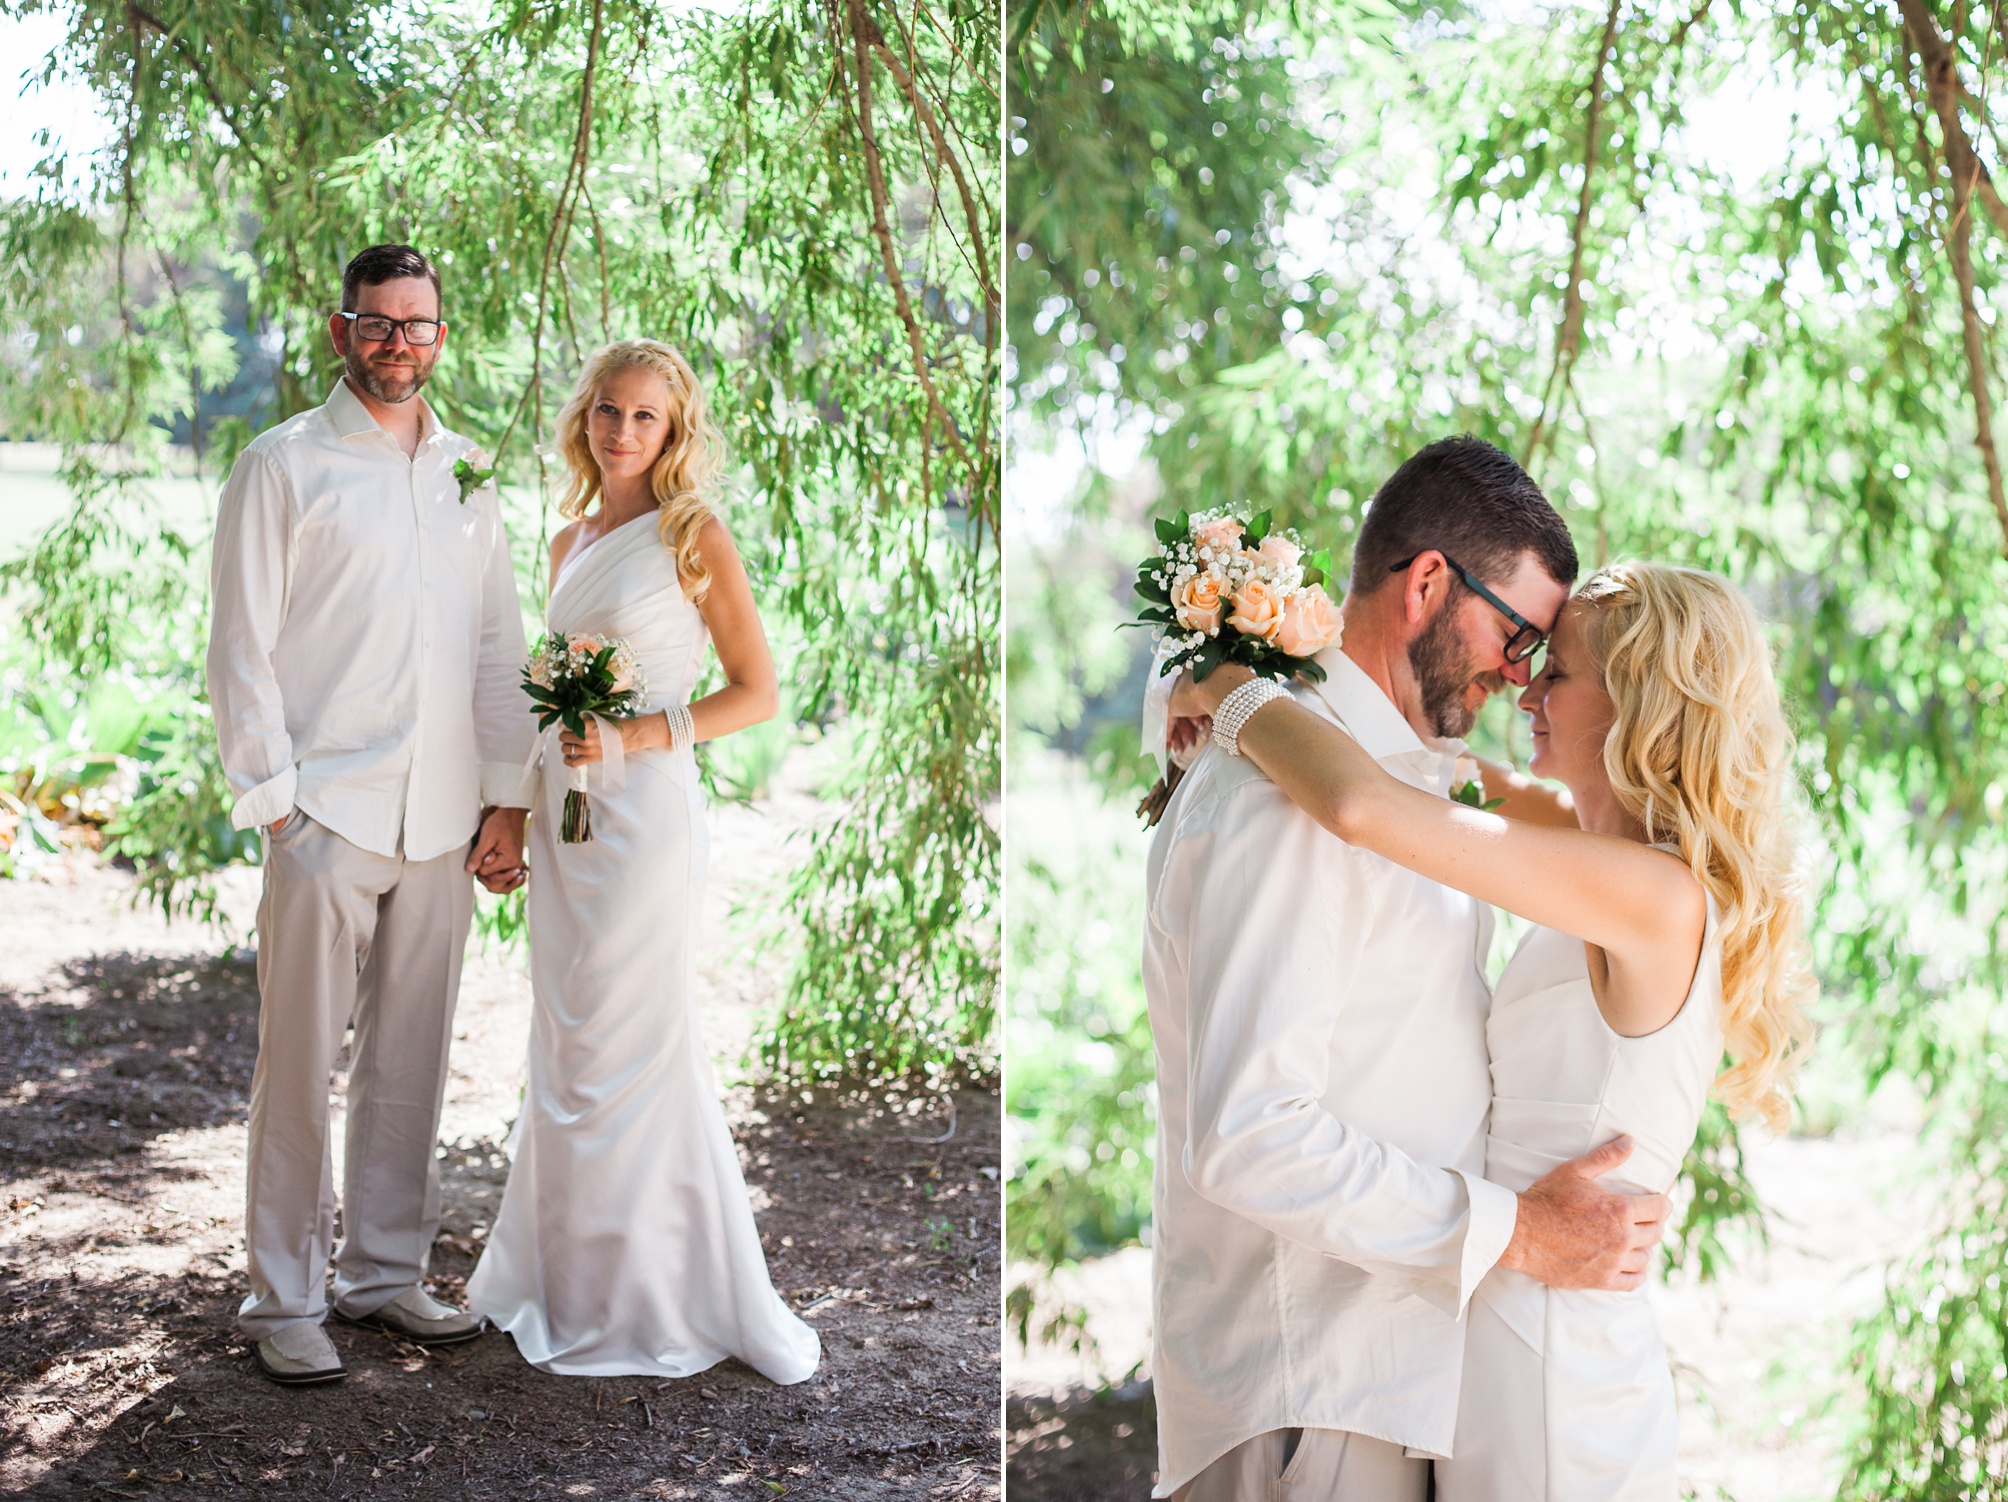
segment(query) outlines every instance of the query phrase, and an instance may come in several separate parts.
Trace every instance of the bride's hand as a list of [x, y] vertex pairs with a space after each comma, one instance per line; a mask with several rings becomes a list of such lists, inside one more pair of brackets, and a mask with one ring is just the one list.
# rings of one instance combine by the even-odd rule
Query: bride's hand
[[601, 728], [597, 718], [589, 717], [584, 721], [585, 735], [581, 738], [568, 729], [562, 730], [559, 738], [563, 749], [564, 764], [569, 768], [589, 765], [603, 760], [604, 752], [600, 742]]
[[1167, 746], [1172, 753], [1181, 754], [1193, 747], [1202, 745], [1211, 732], [1213, 713], [1231, 690], [1253, 677], [1252, 671], [1237, 664], [1222, 664], [1211, 671], [1203, 683], [1196, 681], [1189, 669], [1182, 671], [1174, 685], [1168, 705]]
[[[617, 720], [623, 754], [629, 757], [642, 750], [657, 749], [664, 743], [665, 720], [661, 712], [649, 715]], [[589, 717], [585, 723], [586, 735], [582, 738], [565, 729], [559, 735], [566, 767], [580, 767], [604, 760], [604, 748], [601, 743], [602, 727], [598, 718]]]

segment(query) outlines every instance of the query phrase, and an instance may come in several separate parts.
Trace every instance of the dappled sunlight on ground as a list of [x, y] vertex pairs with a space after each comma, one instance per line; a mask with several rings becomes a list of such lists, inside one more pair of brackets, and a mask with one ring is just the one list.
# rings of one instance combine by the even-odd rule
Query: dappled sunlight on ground
[[[222, 932], [130, 910], [131, 878], [83, 855], [63, 859], [37, 880], [0, 882], [0, 1490], [50, 1495], [232, 1498], [282, 1493], [391, 1498], [833, 1496], [997, 1498], [998, 1286], [997, 1097], [981, 1090], [916, 1101], [804, 1099], [753, 1080], [740, 1063], [757, 1017], [786, 971], [787, 949], [751, 950], [818, 801], [798, 784], [758, 807], [716, 809], [708, 949], [699, 970], [705, 1034], [719, 1072], [777, 1288], [821, 1333], [826, 1357], [811, 1382], [779, 1389], [734, 1361], [683, 1381], [557, 1378], [529, 1368], [502, 1334], [435, 1352], [332, 1323], [328, 1329], [353, 1375], [334, 1387], [283, 1390], [257, 1376], [231, 1318], [243, 1292], [243, 1122], [258, 1028], [254, 957], [246, 949], [257, 873], [230, 872]], [[529, 1017], [528, 985], [516, 960], [472, 951], [456, 1020], [441, 1147], [446, 1206], [431, 1279], [442, 1297], [459, 1298], [507, 1178], [503, 1142], [518, 1102]]]

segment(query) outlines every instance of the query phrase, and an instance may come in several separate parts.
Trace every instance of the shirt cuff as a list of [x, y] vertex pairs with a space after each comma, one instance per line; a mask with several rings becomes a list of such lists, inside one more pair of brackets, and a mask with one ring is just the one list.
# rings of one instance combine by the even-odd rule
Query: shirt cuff
[[481, 801], [484, 807], [502, 807], [528, 809], [532, 806], [536, 774], [534, 766], [528, 773], [520, 763], [482, 762], [480, 766]]
[[298, 772], [294, 765], [288, 764], [281, 772], [247, 791], [234, 801], [231, 812], [232, 826], [239, 830], [267, 826], [289, 813], [295, 805]]
[[1459, 1267], [1459, 1311], [1460, 1315], [1476, 1288], [1503, 1255], [1517, 1223], [1517, 1194], [1476, 1174], [1455, 1170], [1465, 1182], [1470, 1204]]

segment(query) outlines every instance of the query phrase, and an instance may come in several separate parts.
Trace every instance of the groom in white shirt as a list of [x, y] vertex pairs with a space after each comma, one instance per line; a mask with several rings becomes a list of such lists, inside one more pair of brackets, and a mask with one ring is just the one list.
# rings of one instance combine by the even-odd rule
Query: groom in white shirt
[[419, 394], [446, 340], [437, 268], [417, 249], [391, 244], [361, 251], [347, 266], [330, 334], [345, 370], [326, 402], [257, 436], [237, 460], [222, 496], [213, 548], [208, 687], [237, 827], [267, 830], [264, 890], [258, 913], [259, 1045], [250, 1106], [246, 1238], [250, 1291], [237, 1316], [264, 1374], [287, 1385], [330, 1381], [346, 1373], [322, 1326], [334, 1220], [329, 1081], [346, 1030], [352, 1022], [341, 1247], [335, 1257], [335, 1314], [428, 1345], [474, 1338], [480, 1320], [432, 1298], [421, 1285], [441, 1209], [435, 1146], [453, 1011], [473, 902], [470, 871], [496, 892], [520, 885], [532, 723], [517, 677], [527, 653], [508, 545], [493, 488], [463, 489], [453, 471], [474, 445], [443, 428]]
[[[1465, 1303], [1495, 1262], [1566, 1287], [1635, 1287], [1667, 1212], [1663, 1198], [1613, 1195], [1592, 1181], [1624, 1156], [1620, 1148], [1566, 1165], [1519, 1196], [1482, 1178], [1491, 1087], [1485, 1039], [1490, 908], [1331, 836], [1245, 761], [1208, 747], [1181, 782], [1150, 850], [1144, 976], [1158, 1065], [1159, 1133], [1154, 1203], [1154, 1382], [1161, 1450], [1157, 1494], [1188, 1502], [1418, 1502], [1430, 1494], [1430, 1456], [1450, 1454], [1462, 1368]], [[1541, 631], [1551, 628], [1577, 575], [1577, 555], [1564, 524], [1517, 462], [1468, 436], [1433, 444], [1407, 461], [1373, 498], [1356, 546], [1342, 643], [1319, 656], [1329, 677], [1298, 700], [1346, 727], [1396, 778], [1447, 795], [1463, 736], [1491, 691], [1527, 680], [1528, 664], [1504, 657], [1517, 626], [1462, 578], [1460, 566]]]

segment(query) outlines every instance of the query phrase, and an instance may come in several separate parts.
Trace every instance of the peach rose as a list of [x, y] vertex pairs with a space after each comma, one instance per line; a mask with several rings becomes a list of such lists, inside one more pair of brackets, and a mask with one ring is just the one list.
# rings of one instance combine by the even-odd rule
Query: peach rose
[[1257, 551], [1262, 560], [1278, 568], [1288, 568], [1296, 566], [1302, 557], [1302, 549], [1295, 543], [1280, 534], [1273, 534], [1263, 539]]
[[1238, 551], [1242, 529], [1241, 521], [1233, 518], [1219, 518], [1202, 524], [1193, 530], [1193, 539], [1197, 546], [1227, 553]]
[[1275, 587], [1256, 577], [1245, 582], [1233, 598], [1234, 611], [1227, 622], [1244, 634], [1274, 641], [1284, 622], [1285, 599]]
[[1330, 599], [1321, 588], [1311, 587], [1294, 592], [1285, 607], [1280, 627], [1273, 639], [1280, 650], [1292, 656], [1311, 656], [1329, 646], [1340, 634], [1341, 622]]
[[1189, 631], [1202, 631], [1210, 635], [1218, 631], [1224, 615], [1224, 605], [1221, 582], [1217, 576], [1206, 572], [1192, 574], [1173, 588], [1172, 600], [1178, 624]]
[[590, 657], [597, 654], [598, 647], [593, 637], [585, 633], [574, 633], [567, 637], [567, 647], [569, 652]]

